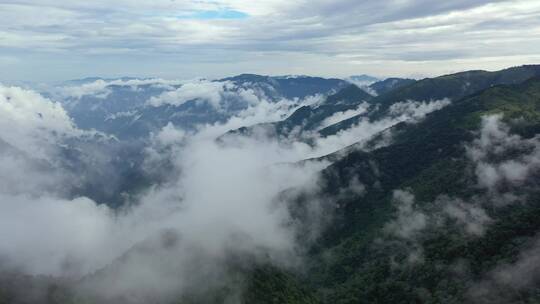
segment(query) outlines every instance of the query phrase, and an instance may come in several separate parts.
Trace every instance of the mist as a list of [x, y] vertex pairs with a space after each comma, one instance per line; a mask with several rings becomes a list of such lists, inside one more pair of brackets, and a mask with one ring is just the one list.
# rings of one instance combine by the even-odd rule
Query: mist
[[[391, 145], [394, 125], [420, 123], [426, 116], [451, 104], [450, 99], [396, 102], [378, 119], [368, 118], [372, 107], [364, 102], [354, 109], [336, 113], [325, 119], [315, 131], [296, 137], [294, 132], [285, 140], [263, 131], [246, 136], [227, 132], [246, 126], [253, 126], [284, 120], [302, 106], [318, 107], [324, 99], [324, 95], [312, 95], [301, 99], [271, 98], [258, 88], [247, 88], [228, 82], [198, 80], [181, 82], [151, 79], [102, 81], [64, 87], [44, 96], [34, 91], [15, 87], [0, 87], [0, 107], [4, 125], [0, 153], [0, 237], [0, 271], [47, 278], [45, 282], [61, 285], [77, 298], [107, 303], [145, 303], [155, 300], [166, 303], [180, 299], [202, 299], [206, 294], [227, 290], [222, 296], [231, 303], [240, 302], [246, 286], [246, 275], [260, 264], [302, 274], [309, 259], [308, 252], [332, 222], [338, 210], [340, 200], [365, 197], [368, 190], [357, 177], [331, 195], [323, 192], [326, 181], [321, 174], [332, 162], [326, 155], [345, 153], [352, 147], [365, 151]], [[468, 198], [440, 195], [430, 203], [418, 201], [410, 189], [393, 189], [394, 218], [384, 225], [382, 244], [404, 246], [410, 266], [424, 263], [422, 238], [425, 233], [451, 226], [470, 238], [481, 238], [492, 223], [488, 209], [514, 201], [512, 193], [498, 191], [502, 182], [521, 187], [537, 165], [537, 138], [525, 139], [512, 134], [500, 116], [485, 116], [482, 121], [482, 127], [472, 142], [463, 144], [478, 189], [485, 189], [487, 194]], [[87, 96], [104, 103], [112, 92], [110, 85], [126, 86], [136, 93], [146, 86], [162, 88], [145, 97], [134, 112], [163, 107], [177, 107], [193, 102], [227, 115], [224, 121], [201, 123], [187, 129], [170, 121], [150, 129], [148, 136], [133, 142], [96, 130], [79, 128], [67, 110]], [[321, 136], [318, 130], [358, 116], [358, 123], [331, 136]], [[493, 158], [491, 154], [504, 155], [517, 147], [528, 151], [518, 159]], [[244, 106], [235, 109], [226, 104], [229, 99], [240, 100]], [[112, 115], [138, 117], [142, 114], [120, 112]], [[382, 138], [374, 146], [370, 141], [377, 136]], [[136, 176], [137, 184], [124, 186]], [[8, 132], [8, 126], [16, 126], [17, 132]]]
[[[169, 123], [151, 137], [145, 149], [144, 170], [163, 176], [160, 183], [153, 184], [135, 196], [130, 196], [122, 207], [115, 209], [86, 197], [70, 197], [63, 189], [76, 187], [81, 178], [71, 178], [74, 173], [62, 166], [60, 149], [73, 141], [83, 140], [90, 133], [76, 128], [61, 106], [32, 92], [14, 88], [3, 88], [2, 105], [17, 109], [1, 112], [22, 132], [2, 136], [12, 147], [26, 151], [26, 159], [9, 153], [1, 153], [3, 185], [24, 183], [24, 188], [2, 187], [0, 195], [1, 269], [32, 275], [46, 275], [78, 282], [73, 290], [84, 296], [113, 302], [119, 300], [141, 304], [151, 297], [166, 299], [196, 292], [202, 294], [211, 289], [227, 285], [231, 270], [238, 271], [256, 263], [266, 263], [291, 269], [300, 267], [306, 239], [315, 239], [325, 220], [332, 213], [326, 202], [314, 200], [305, 206], [308, 216], [301, 222], [292, 216], [297, 195], [283, 195], [288, 190], [316, 193], [319, 172], [329, 164], [324, 161], [314, 161], [298, 164], [312, 149], [306, 145], [285, 147], [274, 141], [263, 142], [249, 138], [235, 139], [235, 146], [217, 142], [216, 138], [231, 127], [275, 119], [292, 110], [279, 103], [262, 102], [241, 112], [224, 124], [203, 125], [195, 132], [186, 132]], [[14, 174], [9, 169], [14, 157], [24, 166]], [[164, 173], [152, 171], [155, 163], [169, 163]], [[97, 170], [105, 170], [108, 163], [92, 162]], [[229, 269], [233, 259], [241, 259], [236, 269]], [[20, 117], [37, 117], [34, 121], [16, 120]], [[46, 159], [46, 165], [33, 164]], [[33, 102], [33, 107], [23, 107], [28, 102]], [[306, 224], [313, 228], [306, 232]]]

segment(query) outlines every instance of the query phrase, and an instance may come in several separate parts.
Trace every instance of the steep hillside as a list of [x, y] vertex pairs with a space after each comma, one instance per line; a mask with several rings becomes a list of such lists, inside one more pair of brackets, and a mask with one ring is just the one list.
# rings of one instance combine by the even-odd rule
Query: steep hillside
[[243, 134], [241, 135], [251, 136], [260, 132], [271, 137], [301, 139], [303, 133], [307, 133], [318, 129], [325, 126], [324, 121], [337, 113], [356, 110], [364, 102], [371, 100], [373, 97], [355, 85], [349, 85], [336, 93], [329, 96], [319, 104], [303, 106], [299, 108], [283, 121], [276, 122], [243, 127], [239, 129], [230, 131], [229, 135]]
[[[326, 303], [380, 303], [443, 302], [447, 303], [486, 302], [522, 303], [522, 301], [538, 301], [537, 268], [525, 278], [516, 272], [528, 259], [537, 242], [540, 224], [535, 218], [539, 215], [540, 205], [539, 170], [537, 162], [540, 126], [540, 79], [533, 79], [523, 84], [508, 86], [498, 86], [456, 102], [447, 108], [431, 114], [421, 123], [409, 124], [403, 123], [393, 128], [394, 139], [392, 144], [368, 153], [356, 150], [326, 169], [327, 191], [331, 192], [356, 177], [366, 188], [365, 194], [339, 203], [340, 217], [322, 245], [316, 249], [315, 260], [308, 279], [318, 290]], [[515, 173], [520, 163], [528, 168], [526, 172]], [[495, 181], [486, 172], [500, 175]], [[503, 275], [516, 276], [508, 281]], [[496, 151], [479, 151], [490, 147]], [[511, 171], [490, 171], [505, 168]], [[518, 279], [527, 282], [517, 284]]]
[[[366, 107], [367, 119], [389, 121], [376, 128], [380, 133], [324, 157], [284, 165], [274, 158], [253, 175], [232, 184], [226, 183], [247, 161], [259, 164], [282, 150], [255, 149], [258, 158], [251, 160], [248, 153], [235, 154], [237, 147], [225, 147], [211, 137], [197, 149], [185, 150], [186, 141], [174, 146], [156, 146], [152, 153], [165, 153], [155, 171], [195, 178], [189, 182], [197, 184], [194, 201], [187, 201], [178, 190], [183, 183], [161, 183], [149, 172], [138, 170], [144, 163], [143, 146], [125, 147], [108, 138], [93, 142], [80, 139], [62, 140], [59, 151], [61, 161], [43, 165], [23, 158], [17, 150], [0, 140], [1, 165], [8, 169], [11, 162], [25, 162], [39, 183], [63, 167], [74, 170], [64, 176], [72, 179], [80, 175], [87, 179], [72, 193], [98, 199], [107, 197], [106, 189], [127, 198], [142, 188], [147, 196], [163, 187], [166, 191], [137, 210], [137, 204], [117, 209], [99, 208], [111, 221], [98, 222], [98, 226], [120, 224], [118, 233], [155, 225], [158, 229], [145, 233], [96, 268], [80, 277], [70, 277], [69, 270], [79, 270], [69, 256], [57, 265], [68, 274], [55, 277], [24, 274], [0, 256], [0, 303], [204, 303], [536, 303], [540, 301], [540, 108], [540, 76], [517, 83], [502, 76], [508, 73], [520, 79], [533, 67], [505, 70], [497, 79], [512, 83], [489, 86], [416, 116], [395, 119], [376, 111], [385, 107], [382, 96], [366, 101], [366, 93], [355, 86], [347, 87], [314, 106], [301, 107], [284, 121], [264, 125], [283, 137], [292, 135], [291, 129], [314, 133], [335, 114]], [[217, 203], [205, 206], [217, 216], [199, 226], [198, 217], [188, 226], [173, 226], [189, 222], [193, 216], [167, 217], [169, 213], [192, 210], [209, 200]], [[172, 172], [175, 159], [167, 158], [168, 153], [183, 155], [200, 156], [197, 162], [190, 161], [189, 171]], [[270, 204], [261, 206], [263, 212], [278, 210], [276, 225], [267, 226], [253, 207], [258, 201], [267, 199]], [[4, 178], [3, 193], [22, 192], [32, 195], [17, 180]], [[267, 237], [291, 245], [287, 250], [271, 250], [257, 240]], [[248, 210], [248, 230], [238, 230], [238, 212]], [[314, 174], [305, 187], [293, 183], [295, 179], [310, 174]], [[166, 209], [152, 209], [162, 201], [181, 203]], [[397, 101], [388, 107], [389, 114], [408, 104]], [[264, 184], [281, 184], [277, 191], [265, 193]], [[286, 167], [285, 175], [269, 178], [271, 171]], [[221, 191], [222, 184], [235, 189], [231, 198]], [[441, 78], [471, 77], [480, 72], [469, 72]], [[154, 219], [150, 225], [137, 225], [146, 215]], [[131, 208], [139, 211], [134, 218], [122, 218]], [[106, 251], [124, 237], [106, 241]], [[227, 164], [236, 160], [232, 166], [224, 167], [214, 160], [220, 158]], [[278, 239], [281, 228], [290, 229], [283, 239]], [[214, 219], [223, 220], [227, 225], [213, 227]], [[240, 207], [233, 204], [245, 196], [249, 198]], [[122, 178], [120, 183], [112, 178], [114, 170]], [[260, 234], [249, 234], [260, 226], [265, 227]], [[250, 185], [260, 175], [264, 175], [261, 183]], [[202, 164], [204, 171], [196, 171], [195, 163]], [[254, 130], [244, 129], [245, 135], [255, 135]], [[221, 231], [229, 229], [231, 234], [220, 235]], [[179, 139], [167, 133], [165, 139]], [[212, 175], [218, 175], [222, 178], [212, 181]], [[86, 200], [85, 209], [93, 206]], [[230, 210], [231, 216], [222, 218]]]
[[373, 90], [377, 95], [381, 95], [386, 94], [394, 90], [396, 90], [402, 87], [410, 85], [414, 83], [415, 81], [414, 79], [400, 78], [387, 78], [387, 79], [380, 81], [378, 81], [370, 85], [369, 88]]
[[[517, 84], [536, 76], [540, 76], [540, 66], [534, 65], [530, 65], [511, 68], [495, 72], [479, 71], [470, 71], [447, 75], [434, 78], [429, 78], [418, 81], [374, 98], [371, 103], [378, 106], [376, 111], [371, 111], [369, 117], [371, 120], [375, 120], [388, 114], [388, 110], [393, 104], [410, 100], [422, 102], [423, 101], [427, 102], [447, 98], [451, 100], [457, 100], [466, 96], [499, 84]], [[321, 130], [320, 134], [324, 136], [332, 135], [342, 130], [348, 129], [357, 123], [366, 116], [356, 116], [333, 125]]]

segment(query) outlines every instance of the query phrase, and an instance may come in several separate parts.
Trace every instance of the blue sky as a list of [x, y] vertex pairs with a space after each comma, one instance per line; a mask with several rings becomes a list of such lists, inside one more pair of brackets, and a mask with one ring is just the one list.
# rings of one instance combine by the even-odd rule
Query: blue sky
[[0, 0], [0, 80], [54, 81], [92, 76], [115, 77], [127, 75], [144, 77], [151, 76], [170, 78], [219, 77], [241, 73], [278, 74], [303, 74], [340, 77], [365, 73], [377, 76], [430, 76], [470, 69], [494, 70], [515, 65], [540, 62], [540, 0], [463, 0], [443, 1], [421, 0], [262, 0], [256, 1], [234, 0], [119, 0], [114, 2], [103, 0], [86, 1], [80, 0]]

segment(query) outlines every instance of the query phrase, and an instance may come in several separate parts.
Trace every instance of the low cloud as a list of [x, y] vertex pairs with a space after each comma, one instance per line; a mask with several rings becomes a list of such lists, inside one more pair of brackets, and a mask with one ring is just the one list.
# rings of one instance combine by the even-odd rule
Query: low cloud
[[[475, 164], [475, 171], [479, 186], [494, 191], [503, 183], [509, 184], [515, 186], [519, 186], [523, 184], [529, 176], [540, 169], [540, 137], [535, 137], [528, 139], [524, 139], [515, 134], [510, 134], [510, 127], [502, 121], [503, 116], [498, 114], [485, 116], [482, 119], [482, 124], [480, 132], [480, 137], [467, 147], [467, 153], [469, 157]], [[517, 153], [519, 157], [512, 157]]]
[[174, 91], [165, 92], [156, 97], [152, 97], [148, 102], [148, 104], [156, 107], [164, 105], [169, 105], [178, 106], [192, 100], [197, 100], [209, 103], [211, 105], [218, 109], [221, 105], [222, 98], [228, 83], [218, 82], [214, 82], [205, 80], [201, 80], [194, 83], [188, 83], [184, 84]]
[[385, 228], [386, 232], [393, 234], [401, 238], [408, 239], [416, 237], [418, 233], [427, 227], [427, 215], [418, 209], [415, 208], [415, 199], [414, 195], [407, 191], [399, 190], [395, 190], [393, 193], [393, 199], [397, 207], [397, 215], [395, 220], [387, 224]]
[[395, 190], [393, 193], [393, 199], [396, 209], [395, 218], [386, 224], [384, 228], [386, 235], [396, 239], [408, 250], [408, 261], [414, 263], [419, 263], [423, 262], [423, 255], [424, 249], [422, 243], [424, 233], [440, 229], [446, 229], [447, 225], [455, 227], [465, 235], [473, 237], [482, 237], [492, 221], [482, 205], [482, 200], [476, 199], [466, 202], [460, 199], [442, 195], [438, 196], [435, 201], [419, 205], [414, 195], [410, 191], [404, 190]]
[[6, 143], [23, 152], [36, 158], [46, 159], [51, 152], [50, 149], [56, 149], [58, 145], [63, 139], [76, 136], [81, 135], [80, 131], [76, 129], [71, 119], [61, 105], [43, 97], [35, 92], [15, 87], [7, 87], [0, 85], [0, 138]]
[[254, 87], [253, 88], [235, 85], [232, 81], [220, 81], [198, 80], [184, 83], [174, 90], [167, 91], [158, 96], [151, 97], [148, 101], [148, 105], [155, 107], [166, 105], [179, 106], [189, 101], [195, 101], [198, 103], [207, 103], [217, 110], [223, 110], [230, 106], [234, 106], [234, 103], [244, 103], [248, 105], [255, 105], [268, 98], [265, 93]]
[[483, 236], [488, 226], [492, 221], [486, 212], [484, 208], [475, 204], [467, 203], [458, 199], [452, 199], [444, 196], [438, 198], [438, 203], [443, 205], [443, 213], [451, 219], [455, 220], [458, 225], [464, 229], [467, 234], [477, 236]]
[[363, 114], [367, 112], [369, 108], [369, 104], [365, 102], [361, 104], [355, 109], [339, 112], [334, 113], [333, 115], [325, 119], [320, 125], [321, 129], [340, 122], [353, 117], [359, 115]]
[[52, 93], [58, 97], [65, 99], [69, 98], [80, 99], [86, 96], [91, 96], [100, 99], [106, 99], [112, 92], [110, 86], [120, 86], [129, 87], [133, 90], [137, 90], [141, 86], [145, 86], [149, 85], [160, 88], [171, 90], [173, 90], [175, 86], [181, 84], [183, 81], [173, 80], [168, 80], [156, 78], [150, 78], [148, 79], [115, 79], [111, 80], [101, 79], [97, 79], [93, 81], [69, 84], [51, 89]]
[[509, 303], [515, 301], [520, 302], [523, 294], [527, 294], [540, 283], [540, 238], [537, 236], [530, 240], [524, 247], [518, 255], [515, 261], [501, 264], [489, 272], [481, 281], [477, 282], [470, 287], [467, 292], [468, 299], [472, 302], [477, 303]]
[[[77, 179], [54, 167], [42, 169], [52, 179], [53, 188], [42, 187], [42, 191], [32, 193], [23, 188], [16, 192], [0, 187], [0, 225], [3, 242], [0, 246], [1, 270], [16, 270], [25, 274], [83, 279], [74, 289], [82, 295], [115, 302], [120, 300], [135, 303], [143, 303], [152, 298], [184, 295], [196, 291], [202, 294], [212, 288], [218, 288], [235, 277], [228, 274], [258, 262], [293, 268], [301, 264], [304, 243], [315, 238], [330, 214], [327, 202], [315, 199], [296, 205], [302, 193], [315, 193], [319, 183], [318, 174], [329, 163], [317, 162], [293, 163], [303, 158], [309, 146], [285, 147], [273, 141], [262, 142], [247, 138], [236, 139], [240, 145], [223, 145], [215, 140], [227, 127], [252, 121], [258, 122], [281, 117], [293, 109], [284, 103], [265, 102], [248, 108], [224, 125], [217, 124], [202, 127], [196, 132], [186, 132], [168, 124], [152, 136], [148, 150], [169, 163], [164, 182], [152, 185], [139, 195], [129, 198], [123, 208], [114, 209], [85, 197], [70, 197], [57, 188], [70, 188]], [[0, 138], [24, 149], [32, 157], [38, 155], [54, 163], [60, 156], [47, 150], [33, 150], [34, 140], [44, 140], [54, 147], [62, 145], [63, 141], [54, 139], [60, 135], [78, 134], [62, 107], [36, 94], [7, 88], [0, 105], [22, 104], [25, 112], [11, 110], [6, 118], [21, 127], [17, 137], [0, 132]], [[37, 184], [42, 181], [34, 177], [41, 169], [28, 162], [28, 169], [18, 175], [18, 179]], [[43, 117], [52, 116], [44, 121], [16, 121], [19, 116], [26, 118], [43, 108]], [[7, 168], [9, 156], [1, 154], [0, 164]], [[10, 172], [2, 171], [0, 177], [4, 182], [10, 179]], [[351, 191], [362, 192], [362, 186], [358, 183], [351, 185]], [[15, 92], [21, 96], [22, 100], [15, 99]], [[94, 163], [97, 170], [104, 164]]]
[[389, 109], [389, 114], [395, 117], [401, 121], [412, 119], [413, 121], [417, 121], [423, 119], [426, 115], [430, 113], [441, 109], [447, 106], [451, 103], [450, 99], [446, 98], [440, 100], [422, 101], [422, 102], [410, 100], [404, 102], [400, 102], [392, 104]]
[[[337, 134], [325, 137], [316, 138], [315, 142], [315, 146], [319, 148], [321, 155], [332, 153], [342, 148], [355, 144], [359, 144], [357, 148], [362, 148], [373, 136], [401, 122], [415, 123], [421, 120], [428, 114], [434, 111], [439, 110], [450, 104], [450, 99], [443, 99], [434, 101], [426, 102], [409, 101], [396, 103], [391, 106], [386, 116], [378, 120], [372, 121], [367, 116], [360, 118], [359, 122], [347, 129], [340, 130]], [[389, 136], [385, 136], [387, 140], [386, 144], [390, 144]]]

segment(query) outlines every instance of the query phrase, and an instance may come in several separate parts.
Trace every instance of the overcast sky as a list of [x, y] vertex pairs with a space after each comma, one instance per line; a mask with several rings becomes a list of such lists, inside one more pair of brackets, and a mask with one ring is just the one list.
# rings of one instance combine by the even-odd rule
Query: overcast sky
[[151, 76], [180, 79], [199, 77], [218, 77], [243, 73], [253, 73], [279, 75], [300, 74], [343, 77], [349, 75], [366, 73], [378, 76], [429, 76], [469, 69], [493, 70], [527, 63], [540, 63], [540, 0], [499, 1], [487, 0], [451, 0], [445, 1], [423, 0], [137, 0], [0, 0], [0, 81], [22, 80], [35, 81], [53, 81], [86, 77]]

